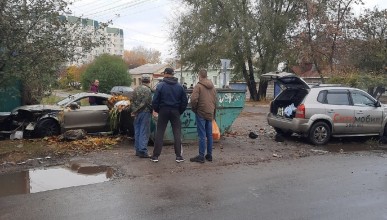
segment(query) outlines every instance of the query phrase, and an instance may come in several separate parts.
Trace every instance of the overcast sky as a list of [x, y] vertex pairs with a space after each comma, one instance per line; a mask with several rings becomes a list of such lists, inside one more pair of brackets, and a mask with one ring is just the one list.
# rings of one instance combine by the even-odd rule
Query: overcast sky
[[113, 21], [112, 27], [120, 28], [124, 30], [124, 44], [126, 51], [140, 45], [149, 48], [156, 49], [162, 53], [162, 59], [174, 56], [171, 55], [172, 47], [169, 38], [170, 28], [168, 24], [168, 18], [172, 18], [174, 13], [179, 12], [179, 0], [101, 0], [70, 0], [74, 4], [70, 7], [74, 16], [93, 19], [101, 22], [105, 22], [109, 20]]
[[[124, 41], [125, 49], [128, 50], [140, 45], [146, 48], [156, 49], [162, 53], [162, 59], [169, 58], [174, 56], [171, 43], [169, 40], [170, 27], [168, 24], [168, 19], [173, 19], [174, 16], [184, 10], [179, 0], [94, 0], [68, 0], [74, 4], [71, 7], [73, 15], [81, 17], [93, 19], [98, 21], [105, 22], [109, 20], [113, 21], [112, 27], [120, 28], [124, 30]], [[381, 9], [387, 8], [387, 0], [364, 0], [365, 4], [358, 9], [360, 11], [365, 8], [372, 8], [376, 6]]]

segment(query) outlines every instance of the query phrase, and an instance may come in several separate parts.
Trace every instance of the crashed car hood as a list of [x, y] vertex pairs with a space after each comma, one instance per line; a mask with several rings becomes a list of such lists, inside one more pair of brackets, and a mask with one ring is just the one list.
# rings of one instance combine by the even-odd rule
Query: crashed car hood
[[4, 121], [11, 113], [12, 112], [0, 112], [0, 123]]
[[55, 105], [24, 105], [26, 106], [21, 106], [14, 109], [12, 112], [15, 112], [19, 110], [24, 110], [34, 112], [45, 111], [50, 110], [59, 111], [63, 109], [61, 106]]

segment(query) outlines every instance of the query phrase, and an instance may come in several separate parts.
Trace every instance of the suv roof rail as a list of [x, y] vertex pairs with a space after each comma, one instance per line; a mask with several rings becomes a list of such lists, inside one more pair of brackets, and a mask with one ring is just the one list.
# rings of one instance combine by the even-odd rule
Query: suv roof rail
[[311, 87], [342, 87], [345, 85], [339, 84], [331, 84], [315, 83], [312, 83], [308, 85], [311, 85]]

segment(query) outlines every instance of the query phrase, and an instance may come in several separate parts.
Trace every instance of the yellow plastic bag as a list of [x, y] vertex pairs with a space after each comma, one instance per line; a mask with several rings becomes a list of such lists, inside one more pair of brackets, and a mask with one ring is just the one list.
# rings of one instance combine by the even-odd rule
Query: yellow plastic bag
[[220, 131], [218, 126], [215, 120], [212, 120], [212, 130], [213, 140], [220, 140]]

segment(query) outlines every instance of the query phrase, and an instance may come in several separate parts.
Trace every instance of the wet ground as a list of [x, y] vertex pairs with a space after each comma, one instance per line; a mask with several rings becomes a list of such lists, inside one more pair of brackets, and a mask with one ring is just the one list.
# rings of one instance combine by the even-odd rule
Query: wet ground
[[[248, 164], [236, 164], [232, 166], [216, 166], [210, 163], [201, 164], [183, 163], [177, 164], [167, 156], [160, 162], [141, 161], [141, 165], [149, 170], [140, 176], [90, 185], [60, 189], [26, 195], [17, 195], [0, 198], [0, 220], [47, 219], [123, 219], [220, 219], [224, 220], [243, 219], [267, 219], [288, 220], [311, 219], [349, 219], [353, 220], [376, 219], [386, 219], [387, 208], [386, 173], [387, 160], [385, 155], [372, 154], [366, 155], [359, 152], [346, 154], [331, 153], [292, 160], [279, 160], [268, 163]], [[169, 163], [183, 172], [173, 172], [165, 168]], [[138, 165], [131, 168], [137, 169]]]
[[[164, 147], [158, 163], [153, 163], [148, 159], [136, 158], [132, 140], [126, 139], [114, 149], [93, 151], [84, 155], [75, 155], [64, 158], [53, 157], [35, 159], [26, 163], [1, 165], [0, 183], [13, 178], [20, 178], [26, 181], [16, 181], [14, 185], [20, 184], [20, 190], [27, 194], [0, 196], [0, 219], [54, 219], [287, 219], [386, 219], [387, 207], [387, 194], [385, 185], [387, 181], [386, 165], [387, 157], [385, 145], [380, 145], [377, 140], [370, 138], [336, 138], [326, 145], [321, 147], [312, 146], [304, 138], [294, 135], [279, 142], [275, 141], [275, 131], [266, 123], [267, 106], [247, 106], [227, 133], [214, 146], [213, 161], [202, 164], [189, 162], [189, 158], [197, 155], [198, 151], [197, 143], [183, 143], [185, 163], [176, 163], [172, 145]], [[52, 190], [48, 184], [52, 179], [68, 184], [79, 175], [83, 176], [77, 184], [61, 186], [59, 190]], [[254, 139], [249, 137], [251, 131], [259, 135]], [[32, 193], [39, 188], [45, 188], [42, 192]], [[41, 179], [34, 179], [38, 173]], [[99, 184], [89, 184], [90, 180]], [[150, 153], [154, 147], [149, 147]]]
[[19, 194], [27, 194], [59, 189], [77, 186], [99, 183], [111, 180], [114, 172], [112, 168], [104, 166], [98, 166], [91, 164], [85, 164], [73, 162], [67, 166], [54, 166], [43, 168], [25, 170], [17, 172], [13, 172], [0, 175], [0, 197]]
[[[377, 140], [370, 138], [335, 138], [326, 145], [317, 147], [309, 144], [306, 139], [296, 135], [286, 138], [281, 142], [276, 142], [275, 139], [276, 132], [268, 125], [266, 120], [267, 106], [245, 106], [243, 111], [233, 124], [229, 132], [222, 136], [220, 141], [215, 143], [213, 153], [214, 161], [201, 164], [189, 162], [189, 158], [198, 155], [198, 150], [197, 143], [183, 143], [183, 156], [186, 160], [184, 163], [176, 164], [173, 146], [169, 145], [164, 147], [157, 166], [153, 167], [153, 164], [149, 160], [136, 157], [133, 145], [133, 140], [126, 138], [120, 145], [109, 150], [98, 150], [80, 155], [73, 155], [70, 157], [58, 157], [51, 155], [48, 157], [32, 158], [22, 163], [13, 164], [7, 163], [0, 164], [1, 171], [0, 180], [10, 178], [3, 175], [20, 175], [33, 172], [45, 172], [33, 170], [52, 170], [51, 166], [55, 166], [62, 165], [58, 172], [62, 171], [64, 165], [71, 168], [68, 164], [75, 161], [85, 168], [90, 167], [108, 168], [115, 171], [101, 170], [100, 176], [104, 176], [109, 175], [108, 179], [115, 179], [126, 178], [133, 179], [146, 176], [157, 176], [163, 173], [183, 173], [189, 170], [200, 170], [209, 168], [217, 170], [226, 167], [242, 164], [243, 165], [252, 165], [265, 164], [274, 161], [292, 160], [315, 155], [337, 154], [386, 155], [386, 145], [380, 145]], [[259, 136], [254, 139], [249, 137], [249, 132], [253, 132]], [[54, 177], [59, 180], [63, 179], [63, 182], [67, 182], [66, 175], [59, 177]], [[91, 179], [90, 176], [84, 179], [84, 184], [88, 184], [87, 179]], [[149, 152], [152, 153], [153, 147], [149, 145]], [[78, 174], [71, 171], [72, 176], [77, 176]]]

